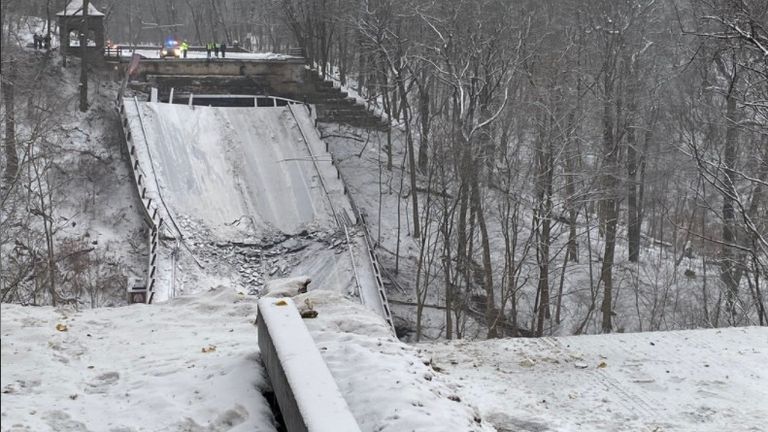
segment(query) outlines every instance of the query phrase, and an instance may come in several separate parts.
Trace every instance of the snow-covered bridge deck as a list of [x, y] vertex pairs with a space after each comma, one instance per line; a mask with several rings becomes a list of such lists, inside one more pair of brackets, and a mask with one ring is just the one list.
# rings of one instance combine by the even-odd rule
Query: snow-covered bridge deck
[[[171, 213], [188, 216], [202, 223], [220, 240], [242, 240], [243, 236], [258, 235], [275, 231], [291, 234], [307, 229], [334, 226], [333, 207], [345, 210], [344, 198], [337, 195], [330, 203], [322, 189], [319, 175], [313, 171], [312, 161], [290, 111], [286, 107], [244, 108], [194, 107], [148, 102], [130, 102], [126, 106], [133, 136], [147, 135], [147, 165], [153, 165], [160, 191]], [[308, 114], [297, 110], [299, 116]]]

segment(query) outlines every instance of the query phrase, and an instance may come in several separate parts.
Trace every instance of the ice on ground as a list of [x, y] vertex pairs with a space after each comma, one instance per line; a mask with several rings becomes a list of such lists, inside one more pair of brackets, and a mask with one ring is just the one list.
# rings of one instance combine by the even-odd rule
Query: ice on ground
[[267, 387], [264, 370], [260, 363], [256, 328], [252, 325], [256, 315], [256, 298], [234, 294], [228, 289], [220, 288], [196, 296], [179, 298], [163, 304], [94, 309], [77, 312], [47, 307], [25, 307], [2, 303], [2, 357], [0, 373], [2, 392], [2, 430], [59, 431], [274, 431], [272, 413], [261, 392]]
[[768, 376], [764, 370], [768, 353], [768, 329], [763, 327], [740, 328], [529, 339], [513, 339], [478, 342], [455, 342], [420, 346], [423, 353], [430, 356], [435, 364], [451, 377], [457, 393], [479, 407], [484, 418], [501, 430], [551, 431], [765, 431], [768, 417]]

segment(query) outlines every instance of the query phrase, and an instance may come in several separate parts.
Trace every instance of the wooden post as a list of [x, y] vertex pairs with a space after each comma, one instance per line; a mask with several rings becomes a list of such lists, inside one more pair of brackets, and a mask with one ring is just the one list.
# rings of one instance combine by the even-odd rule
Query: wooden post
[[79, 108], [81, 112], [86, 112], [88, 108], [88, 79], [87, 75], [88, 57], [88, 18], [89, 0], [84, 0], [83, 2], [82, 19], [80, 29], [81, 71], [79, 88], [80, 86], [80, 101]]

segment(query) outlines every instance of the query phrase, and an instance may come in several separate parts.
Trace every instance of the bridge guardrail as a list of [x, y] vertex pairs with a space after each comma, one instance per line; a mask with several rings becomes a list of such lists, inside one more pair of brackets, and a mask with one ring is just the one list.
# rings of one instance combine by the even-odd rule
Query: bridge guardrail
[[[367, 225], [365, 213], [360, 211], [348, 189], [346, 180], [338, 166], [334, 154], [329, 151], [327, 143], [323, 141], [327, 151], [331, 157], [331, 162], [337, 173], [337, 177], [341, 182], [343, 186], [344, 192], [348, 199], [356, 220], [357, 225], [360, 226], [364, 237], [366, 246], [367, 258], [372, 268], [379, 298], [382, 305], [384, 315], [383, 317], [387, 322], [394, 333], [395, 331], [394, 324], [385, 289], [383, 282], [381, 269]], [[319, 168], [317, 166], [316, 159], [309, 149], [316, 171], [320, 174]], [[334, 209], [334, 215], [340, 227], [344, 227], [339, 218]], [[325, 186], [320, 175], [321, 183], [325, 191]], [[345, 231], [349, 243], [349, 237], [347, 231]], [[305, 136], [304, 141], [308, 144]]]
[[154, 298], [157, 273], [159, 241], [159, 232], [164, 222], [160, 214], [158, 205], [147, 194], [146, 182], [148, 177], [140, 164], [136, 150], [136, 144], [129, 127], [123, 92], [121, 87], [117, 102], [117, 109], [120, 116], [122, 128], [131, 165], [132, 176], [142, 204], [143, 216], [149, 228], [148, 239], [148, 258], [143, 290], [139, 286], [129, 287], [129, 302], [142, 302], [141, 295], [143, 291], [143, 302], [150, 304]]

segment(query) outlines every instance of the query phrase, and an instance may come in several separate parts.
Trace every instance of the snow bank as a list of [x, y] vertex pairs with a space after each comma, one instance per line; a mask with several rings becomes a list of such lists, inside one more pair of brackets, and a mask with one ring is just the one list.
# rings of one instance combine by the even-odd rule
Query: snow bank
[[432, 356], [434, 364], [453, 378], [454, 388], [464, 398], [480, 407], [483, 417], [501, 430], [606, 431], [763, 431], [768, 417], [768, 376], [764, 370], [768, 355], [768, 328], [743, 328], [531, 339], [514, 339], [477, 342], [457, 342], [419, 346], [425, 354]]
[[235, 295], [226, 289], [221, 288], [193, 297], [182, 297], [164, 304], [95, 309], [72, 313], [61, 309], [24, 307], [7, 304], [1, 306], [2, 357], [0, 373], [2, 392], [2, 430], [57, 431], [69, 430], [88, 431], [274, 431], [272, 413], [261, 392], [267, 385], [263, 369], [260, 363], [255, 326], [256, 303], [253, 297]]
[[383, 319], [361, 305], [349, 301], [336, 293], [317, 290], [293, 298], [296, 304], [311, 305], [318, 313], [317, 318], [304, 320], [315, 342], [355, 417], [362, 431], [392, 432], [411, 431], [427, 432], [484, 431], [492, 430], [481, 422], [475, 410], [462, 402], [455, 392], [441, 382], [440, 376], [420, 358], [413, 348], [396, 340], [391, 334], [391, 330]]

